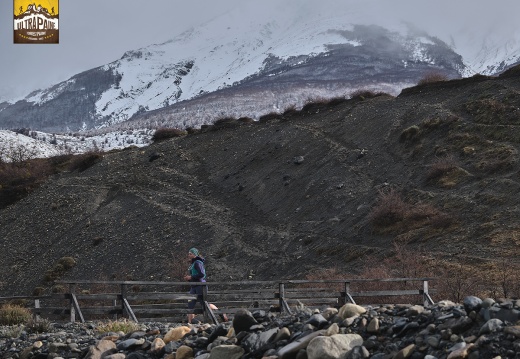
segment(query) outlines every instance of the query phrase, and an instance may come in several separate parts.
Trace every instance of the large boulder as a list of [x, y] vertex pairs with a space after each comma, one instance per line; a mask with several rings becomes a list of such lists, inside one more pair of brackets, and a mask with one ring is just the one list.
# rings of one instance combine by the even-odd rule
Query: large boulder
[[338, 316], [344, 319], [361, 315], [362, 314], [366, 313], [366, 309], [363, 307], [355, 304], [349, 303], [348, 303], [344, 305], [339, 309]]
[[251, 313], [247, 310], [245, 309], [241, 309], [236, 312], [236, 313], [233, 319], [232, 324], [236, 334], [240, 333], [242, 331], [249, 331], [252, 326], [258, 324], [258, 323]]
[[100, 340], [94, 345], [90, 346], [88, 351], [85, 357], [85, 359], [101, 359], [103, 355], [104, 356], [108, 355], [113, 354], [117, 351], [115, 343], [109, 340]]
[[181, 326], [172, 329], [168, 331], [164, 338], [164, 341], [166, 344], [173, 341], [177, 341], [181, 339], [192, 330], [189, 327], [185, 326]]
[[307, 351], [308, 359], [338, 359], [346, 353], [355, 347], [363, 345], [363, 338], [357, 334], [338, 334], [330, 336], [318, 336], [310, 341], [307, 347]]

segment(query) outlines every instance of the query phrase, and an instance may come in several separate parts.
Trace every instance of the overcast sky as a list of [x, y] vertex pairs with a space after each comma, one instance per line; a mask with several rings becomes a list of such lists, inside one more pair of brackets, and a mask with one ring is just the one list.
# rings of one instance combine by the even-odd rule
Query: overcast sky
[[6, 91], [22, 95], [28, 89], [43, 87], [65, 80], [77, 73], [115, 60], [121, 57], [125, 51], [166, 41], [190, 27], [209, 20], [248, 0], [125, 0], [60, 0], [59, 5], [60, 23], [60, 44], [13, 44], [13, 0], [0, 0], [0, 98]]
[[470, 23], [472, 27], [464, 29], [475, 34], [486, 33], [496, 27], [508, 32], [519, 31], [520, 23], [517, 18], [520, 11], [520, 0], [497, 0], [491, 3], [487, 0], [276, 0], [90, 0], [60, 0], [60, 44], [13, 44], [13, 0], [0, 0], [0, 98], [25, 95], [34, 89], [43, 88], [67, 79], [79, 72], [111, 62], [121, 57], [125, 51], [168, 40], [191, 26], [206, 22], [236, 7], [244, 8], [244, 18], [269, 14], [270, 11], [278, 11], [277, 4], [291, 2], [301, 11], [307, 12], [310, 16], [323, 9], [334, 12], [334, 7], [348, 8], [350, 1], [366, 5], [366, 11], [381, 19], [390, 16], [401, 16], [404, 20], [410, 19], [430, 30], [435, 29], [440, 32], [457, 31], [457, 26]]

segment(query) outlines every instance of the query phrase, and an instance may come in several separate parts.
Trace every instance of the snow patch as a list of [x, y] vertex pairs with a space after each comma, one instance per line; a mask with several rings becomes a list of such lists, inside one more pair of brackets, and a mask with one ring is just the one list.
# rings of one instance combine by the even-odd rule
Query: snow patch
[[28, 102], [32, 102], [39, 105], [51, 100], [55, 98], [65, 91], [69, 86], [74, 84], [77, 81], [73, 78], [69, 79], [69, 80], [62, 82], [57, 85], [50, 88], [50, 91], [45, 90], [43, 91], [38, 91], [27, 97], [24, 99]]

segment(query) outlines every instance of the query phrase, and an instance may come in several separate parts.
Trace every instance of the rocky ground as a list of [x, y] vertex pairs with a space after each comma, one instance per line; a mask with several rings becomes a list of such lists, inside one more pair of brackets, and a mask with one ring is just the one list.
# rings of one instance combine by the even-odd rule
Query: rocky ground
[[397, 359], [410, 358], [415, 359], [518, 358], [520, 350], [520, 300], [501, 300], [485, 299], [472, 296], [464, 298], [463, 304], [457, 305], [446, 300], [427, 308], [416, 305], [396, 305], [362, 306], [347, 304], [339, 309], [327, 308], [312, 310], [303, 306], [296, 308], [293, 315], [281, 315], [259, 311], [251, 313], [245, 310], [236, 314], [232, 321], [215, 325], [200, 323], [192, 325], [148, 323], [139, 325], [138, 329], [125, 334], [121, 332], [100, 332], [96, 323], [74, 324], [51, 324], [52, 331], [44, 333], [29, 333], [24, 328], [4, 327], [0, 328], [0, 351], [2, 359], [55, 359], [59, 358], [110, 359], [187, 359], [192, 358], [203, 359], [276, 358], [319, 359], [337, 358], [346, 359], [364, 358]]

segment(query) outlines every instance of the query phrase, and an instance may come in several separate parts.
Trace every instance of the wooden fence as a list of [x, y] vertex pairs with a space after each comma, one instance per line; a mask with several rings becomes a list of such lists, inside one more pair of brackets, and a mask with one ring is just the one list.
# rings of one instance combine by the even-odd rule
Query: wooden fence
[[119, 318], [124, 317], [134, 321], [165, 321], [172, 322], [180, 320], [188, 313], [203, 314], [206, 320], [217, 323], [222, 315], [232, 316], [239, 309], [272, 311], [291, 313], [291, 307], [302, 306], [314, 308], [328, 306], [339, 307], [347, 303], [355, 303], [362, 298], [371, 298], [372, 302], [381, 302], [390, 303], [389, 298], [414, 298], [415, 302], [428, 306], [434, 303], [429, 294], [428, 284], [431, 278], [395, 278], [388, 279], [301, 280], [220, 282], [199, 283], [203, 288], [202, 302], [193, 310], [187, 309], [187, 301], [197, 299], [195, 295], [188, 294], [191, 285], [183, 282], [121, 281], [94, 281], [78, 280], [58, 281], [65, 288], [65, 293], [34, 297], [0, 297], [0, 302], [22, 301], [33, 304], [31, 309], [35, 315], [63, 319], [70, 318], [70, 322], [90, 320], [96, 318]]

